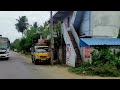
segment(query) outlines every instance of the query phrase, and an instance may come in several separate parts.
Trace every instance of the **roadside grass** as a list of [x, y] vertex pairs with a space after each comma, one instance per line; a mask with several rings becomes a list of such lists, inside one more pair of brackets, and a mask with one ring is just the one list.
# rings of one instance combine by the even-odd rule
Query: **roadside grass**
[[112, 53], [111, 49], [110, 48], [106, 46], [102, 46], [102, 47], [97, 46], [93, 48], [95, 48], [95, 50], [93, 50], [91, 54], [92, 56], [92, 62], [86, 62], [88, 61], [84, 60], [80, 67], [73, 67], [69, 68], [69, 72], [70, 71], [77, 74], [84, 75], [100, 76], [105, 77], [120, 77], [120, 61], [119, 56], [115, 55], [117, 54]]
[[88, 64], [90, 65], [86, 65], [85, 63], [83, 64], [79, 67], [71, 67], [67, 70], [70, 72], [72, 72], [78, 75], [92, 76], [96, 76], [107, 77], [120, 77], [120, 70], [118, 69], [114, 66], [112, 66], [108, 64], [103, 65], [99, 65], [95, 67], [95, 66]]

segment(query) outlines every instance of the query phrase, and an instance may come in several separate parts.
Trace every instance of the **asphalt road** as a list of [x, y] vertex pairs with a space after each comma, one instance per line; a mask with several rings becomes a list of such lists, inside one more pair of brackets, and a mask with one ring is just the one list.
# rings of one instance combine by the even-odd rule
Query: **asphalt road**
[[58, 70], [54, 68], [55, 69], [51, 69], [51, 66], [49, 65], [36, 65], [32, 64], [30, 59], [25, 57], [26, 56], [22, 56], [22, 55], [15, 52], [10, 51], [10, 59], [8, 60], [0, 60], [0, 79], [62, 79], [60, 78], [65, 79], [68, 77], [61, 76], [62, 74], [61, 75], [57, 72], [54, 72], [55, 70], [58, 71]]
[[10, 59], [8, 60], [0, 60], [0, 79], [120, 79], [120, 77], [116, 78], [118, 77], [106, 77], [90, 76], [84, 76], [78, 75], [71, 73], [69, 73], [67, 69], [69, 68], [59, 66], [43, 65], [35, 65], [31, 63], [31, 59], [24, 56], [15, 52], [12, 52], [11, 50], [10, 55]]

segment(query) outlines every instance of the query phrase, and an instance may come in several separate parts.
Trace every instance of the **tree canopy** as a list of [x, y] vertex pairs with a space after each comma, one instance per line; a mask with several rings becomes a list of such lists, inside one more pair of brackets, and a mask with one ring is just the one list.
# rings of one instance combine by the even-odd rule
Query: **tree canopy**
[[17, 23], [15, 24], [17, 31], [22, 33], [23, 36], [24, 31], [27, 29], [29, 24], [28, 25], [28, 20], [26, 16], [20, 16], [22, 17], [18, 17], [20, 18], [15, 20], [17, 20]]

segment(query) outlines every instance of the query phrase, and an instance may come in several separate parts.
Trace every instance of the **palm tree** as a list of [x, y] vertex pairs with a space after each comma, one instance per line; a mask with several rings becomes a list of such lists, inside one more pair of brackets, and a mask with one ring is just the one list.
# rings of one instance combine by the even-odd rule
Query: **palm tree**
[[22, 37], [24, 32], [26, 29], [27, 29], [29, 24], [28, 23], [28, 18], [27, 20], [26, 16], [23, 16], [19, 17], [19, 19], [15, 19], [19, 22], [15, 24], [17, 31], [22, 33]]

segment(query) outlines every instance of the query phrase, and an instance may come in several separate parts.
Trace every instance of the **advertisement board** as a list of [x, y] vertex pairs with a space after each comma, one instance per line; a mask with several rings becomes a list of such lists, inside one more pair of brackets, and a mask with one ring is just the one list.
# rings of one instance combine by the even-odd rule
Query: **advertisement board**
[[90, 53], [90, 47], [85, 47], [85, 58], [90, 58], [91, 54]]

